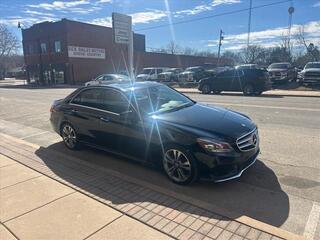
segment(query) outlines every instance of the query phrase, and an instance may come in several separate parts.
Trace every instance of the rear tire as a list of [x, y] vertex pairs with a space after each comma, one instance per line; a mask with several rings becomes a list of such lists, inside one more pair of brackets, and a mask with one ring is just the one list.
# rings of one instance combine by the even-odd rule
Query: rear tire
[[208, 84], [204, 84], [201, 89], [201, 92], [204, 94], [210, 94], [212, 90], [211, 89], [210, 85]]
[[75, 130], [72, 125], [68, 123], [64, 123], [61, 127], [61, 135], [63, 139], [63, 141], [65, 145], [68, 149], [74, 150], [79, 149], [79, 145], [77, 134]]
[[249, 84], [248, 84], [244, 86], [243, 93], [245, 96], [250, 96], [254, 94], [254, 89], [253, 85]]
[[197, 163], [193, 156], [185, 149], [179, 146], [173, 145], [165, 148], [162, 163], [164, 171], [169, 179], [176, 184], [182, 185], [186, 185], [190, 184], [198, 179], [198, 168]]

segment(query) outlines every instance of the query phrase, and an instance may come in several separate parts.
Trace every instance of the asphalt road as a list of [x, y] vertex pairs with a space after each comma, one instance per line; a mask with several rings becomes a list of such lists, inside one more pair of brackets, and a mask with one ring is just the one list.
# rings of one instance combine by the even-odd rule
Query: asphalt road
[[53, 133], [49, 121], [49, 109], [53, 100], [62, 98], [74, 89], [25, 89], [18, 86], [0, 87], [0, 132], [8, 134], [42, 146], [55, 149], [91, 162], [100, 166], [116, 170], [123, 173], [173, 190], [189, 196], [194, 199], [200, 199], [218, 207], [236, 212], [240, 216], [245, 215], [300, 235], [304, 235], [314, 239], [320, 236], [320, 226], [319, 222], [320, 208], [320, 98], [304, 97], [262, 97], [244, 97], [240, 95], [212, 95], [188, 94], [194, 100], [211, 105], [223, 106], [247, 114], [258, 124], [261, 141], [261, 153], [256, 164], [246, 171], [240, 179], [224, 183], [216, 184], [209, 182], [199, 182], [191, 186], [181, 187], [170, 183], [161, 172], [125, 159], [102, 152], [87, 148], [74, 152], [67, 150], [63, 145], [59, 136]]

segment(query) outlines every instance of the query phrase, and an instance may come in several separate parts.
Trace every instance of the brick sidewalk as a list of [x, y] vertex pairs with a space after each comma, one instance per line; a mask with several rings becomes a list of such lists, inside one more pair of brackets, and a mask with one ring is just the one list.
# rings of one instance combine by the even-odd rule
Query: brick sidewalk
[[[39, 175], [44, 175], [63, 184], [77, 192], [80, 192], [102, 203], [122, 215], [139, 222], [151, 229], [153, 235], [155, 230], [160, 236], [168, 236], [178, 239], [256, 239], [282, 239], [275, 236], [231, 219], [164, 194], [134, 183], [126, 181], [119, 177], [105, 172], [86, 163], [69, 157], [45, 148], [41, 148], [37, 149], [31, 146], [17, 142], [13, 142], [9, 139], [2, 136], [0, 144], [0, 153], [15, 161], [20, 163], [36, 171]], [[144, 235], [146, 239], [152, 239], [149, 235]], [[14, 225], [18, 230], [20, 225]], [[68, 229], [71, 225], [63, 227]], [[98, 211], [94, 214], [100, 215]]]

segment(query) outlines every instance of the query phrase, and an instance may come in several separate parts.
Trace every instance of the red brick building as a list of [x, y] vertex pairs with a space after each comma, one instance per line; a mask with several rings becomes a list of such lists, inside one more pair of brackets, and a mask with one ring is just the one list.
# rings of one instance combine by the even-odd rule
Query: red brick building
[[[43, 84], [76, 84], [85, 82], [102, 73], [118, 73], [126, 70], [127, 60], [127, 47], [123, 45], [114, 44], [112, 34], [112, 28], [95, 25], [64, 19], [60, 21], [54, 22], [43, 22], [22, 30], [23, 44], [23, 49], [27, 73], [28, 81]], [[217, 58], [200, 57], [157, 53], [145, 52], [145, 36], [140, 34], [135, 33], [133, 38], [134, 52], [134, 62], [135, 72], [139, 72], [144, 67], [186, 67], [200, 65], [207, 63], [216, 64]]]

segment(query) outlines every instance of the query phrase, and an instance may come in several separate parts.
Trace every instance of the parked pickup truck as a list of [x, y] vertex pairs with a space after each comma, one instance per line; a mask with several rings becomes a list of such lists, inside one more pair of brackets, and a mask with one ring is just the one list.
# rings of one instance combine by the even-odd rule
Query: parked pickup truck
[[184, 72], [181, 72], [178, 76], [178, 81], [183, 82], [197, 82], [201, 79], [209, 75], [207, 71], [202, 67], [200, 66], [196, 66], [198, 67], [192, 67], [186, 68]]
[[287, 82], [296, 80], [297, 76], [297, 73], [295, 69], [290, 63], [284, 62], [282, 63], [274, 63], [270, 65], [267, 69], [267, 70], [269, 73], [270, 79], [273, 84], [282, 83], [287, 83]]
[[303, 85], [320, 85], [320, 62], [310, 62], [306, 64], [304, 68], [299, 74]]

